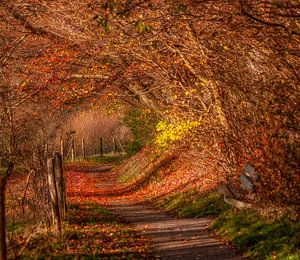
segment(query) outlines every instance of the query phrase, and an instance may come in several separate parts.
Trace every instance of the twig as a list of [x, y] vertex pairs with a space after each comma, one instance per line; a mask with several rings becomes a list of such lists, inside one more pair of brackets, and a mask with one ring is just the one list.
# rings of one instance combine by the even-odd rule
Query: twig
[[288, 33], [289, 31], [289, 30], [285, 25], [278, 23], [269, 22], [259, 18], [246, 11], [243, 1], [244, 0], [239, 0], [241, 6], [241, 10], [243, 14], [252, 19], [267, 26], [279, 27], [285, 29]]

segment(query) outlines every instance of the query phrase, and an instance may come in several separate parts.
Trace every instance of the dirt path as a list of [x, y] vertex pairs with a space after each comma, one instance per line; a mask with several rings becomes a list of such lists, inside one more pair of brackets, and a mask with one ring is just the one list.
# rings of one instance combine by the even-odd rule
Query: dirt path
[[116, 174], [107, 168], [93, 169], [87, 172], [88, 176], [95, 178], [96, 186], [102, 191], [97, 195], [108, 198], [108, 204], [120, 217], [124, 221], [131, 224], [149, 240], [151, 244], [151, 250], [157, 259], [203, 259], [207, 260], [228, 259], [243, 259], [234, 249], [224, 243], [210, 233], [208, 228], [212, 220], [208, 218], [200, 218], [196, 219], [190, 218], [184, 218], [178, 219], [170, 216], [147, 205], [135, 204], [127, 200], [120, 198], [120, 190], [116, 189]]

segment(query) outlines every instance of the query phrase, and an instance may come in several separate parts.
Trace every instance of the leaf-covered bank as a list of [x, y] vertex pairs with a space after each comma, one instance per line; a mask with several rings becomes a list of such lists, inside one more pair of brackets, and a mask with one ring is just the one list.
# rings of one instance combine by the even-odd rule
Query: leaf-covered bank
[[179, 217], [214, 217], [215, 221], [211, 228], [214, 232], [233, 245], [251, 259], [300, 259], [300, 233], [299, 210], [296, 206], [283, 208], [276, 204], [266, 204], [258, 199], [254, 201], [251, 209], [239, 210], [232, 208], [224, 202], [223, 197], [216, 192], [216, 186], [224, 180], [224, 176], [219, 176], [208, 170], [211, 168], [199, 167], [199, 161], [192, 160], [192, 152], [187, 149], [179, 148], [159, 154], [148, 146], [117, 168], [120, 174], [119, 181], [124, 183], [132, 193], [125, 195], [129, 199], [149, 202]]

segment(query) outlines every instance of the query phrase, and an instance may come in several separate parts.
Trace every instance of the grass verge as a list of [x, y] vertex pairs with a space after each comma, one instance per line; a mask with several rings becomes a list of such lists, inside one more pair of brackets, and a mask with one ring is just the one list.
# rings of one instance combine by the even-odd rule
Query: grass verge
[[221, 215], [212, 226], [212, 229], [216, 231], [220, 236], [231, 242], [238, 249], [245, 252], [252, 259], [285, 259], [296, 260], [300, 259], [300, 223], [298, 222], [291, 221], [288, 216], [284, 216], [276, 220], [269, 220], [258, 215], [257, 213], [250, 210], [244, 210], [236, 212], [231, 210]]
[[213, 231], [229, 242], [251, 259], [281, 259], [300, 260], [300, 224], [299, 220], [293, 222], [287, 215], [277, 220], [271, 220], [261, 216], [253, 210], [246, 210], [238, 211], [230, 208], [216, 192], [210, 192], [201, 196], [196, 190], [191, 190], [186, 192], [173, 195], [160, 201], [159, 205], [170, 212], [182, 217], [198, 217], [211, 216], [217, 218], [211, 228]]
[[217, 193], [213, 192], [200, 196], [196, 190], [190, 190], [183, 193], [179, 193], [171, 196], [165, 199], [161, 204], [167, 211], [172, 212], [181, 217], [196, 217], [213, 216], [217, 216], [229, 208], [228, 204], [223, 203], [222, 199]]

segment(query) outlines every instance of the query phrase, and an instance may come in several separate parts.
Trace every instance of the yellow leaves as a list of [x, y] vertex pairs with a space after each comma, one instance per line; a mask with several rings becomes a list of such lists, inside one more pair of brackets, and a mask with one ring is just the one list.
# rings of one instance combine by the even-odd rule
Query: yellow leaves
[[[198, 88], [200, 87], [204, 87], [208, 85], [209, 81], [201, 77], [198, 77], [198, 80], [194, 82], [194, 86]], [[192, 92], [196, 92], [196, 89], [194, 88], [193, 87]]]
[[149, 31], [151, 28], [152, 27], [148, 25], [142, 20], [138, 20], [135, 24], [135, 30], [136, 28], [137, 32], [142, 33], [146, 31]]
[[198, 91], [194, 88], [192, 88], [190, 89], [185, 91], [185, 95], [188, 96], [193, 94]]
[[206, 60], [202, 59], [201, 58], [199, 62], [202, 66], [206, 65], [207, 61], [206, 63]]
[[136, 29], [139, 33], [144, 32], [146, 27], [144, 22], [142, 20], [138, 20], [140, 21], [137, 21], [135, 25]]
[[189, 134], [192, 130], [200, 125], [201, 119], [200, 117], [199, 120], [195, 121], [181, 119], [173, 122], [169, 123], [165, 121], [160, 121], [156, 126], [156, 131], [157, 133], [155, 141], [156, 145], [160, 148], [165, 148], [170, 145], [177, 141], [181, 140]]
[[163, 131], [166, 129], [167, 125], [168, 124], [164, 121], [160, 121], [160, 123], [159, 121], [156, 127], [156, 131], [158, 132]]
[[22, 92], [28, 84], [29, 82], [29, 80], [27, 79], [23, 81], [19, 86], [19, 92]]
[[224, 51], [229, 51], [230, 49], [228, 46], [221, 41], [219, 41], [220, 46], [222, 47]]

